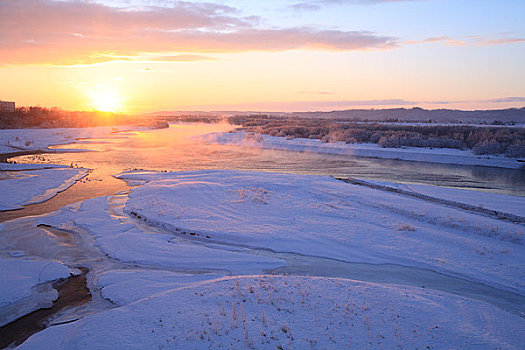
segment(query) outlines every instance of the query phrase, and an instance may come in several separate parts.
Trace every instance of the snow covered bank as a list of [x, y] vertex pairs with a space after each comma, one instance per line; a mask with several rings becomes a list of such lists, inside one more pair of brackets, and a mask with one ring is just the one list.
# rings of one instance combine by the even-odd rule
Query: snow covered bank
[[249, 254], [240, 249], [224, 249], [203, 244], [194, 244], [185, 240], [178, 239], [169, 233], [160, 232], [139, 226], [121, 212], [127, 195], [109, 197], [101, 197], [88, 200], [76, 205], [66, 207], [55, 214], [51, 214], [38, 220], [38, 224], [43, 224], [58, 228], [71, 229], [71, 224], [81, 228], [94, 235], [95, 243], [108, 257], [124, 262], [144, 266], [192, 271], [200, 270], [213, 271], [219, 271], [223, 273], [235, 273], [260, 272], [264, 269], [269, 269], [284, 265], [283, 260]]
[[383, 148], [376, 144], [368, 144], [324, 143], [317, 139], [289, 139], [259, 134], [240, 132], [230, 133], [218, 132], [194, 137], [197, 139], [208, 143], [258, 148], [307, 152], [347, 155], [365, 157], [428, 162], [433, 163], [467, 165], [483, 166], [507, 168], [522, 168], [525, 163], [512, 158], [507, 158], [502, 156], [474, 155], [471, 151], [467, 150], [436, 148], [416, 148], [412, 147], [394, 148]]
[[363, 180], [357, 180], [367, 184], [383, 186], [388, 188], [397, 189], [404, 192], [412, 193], [466, 204], [481, 208], [510, 214], [525, 218], [525, 198], [523, 197], [483, 192], [479, 191], [419, 184], [399, 183], [395, 182], [372, 180], [367, 179]]
[[117, 175], [121, 179], [149, 181], [144, 185], [133, 189], [125, 206], [125, 212], [149, 223], [182, 235], [236, 246], [268, 249], [278, 252], [290, 252], [351, 262], [390, 263], [423, 268], [484, 282], [490, 285], [525, 294], [525, 264], [522, 257], [525, 253], [525, 230], [523, 226], [396, 194], [346, 183], [328, 177], [265, 173], [208, 170], [204, 171], [163, 173], [136, 171]]
[[185, 286], [189, 284], [203, 281], [216, 279], [222, 277], [222, 275], [206, 273], [202, 274], [192, 274], [162, 270], [140, 269], [128, 269], [124, 270], [112, 270], [101, 274], [97, 279], [97, 285], [101, 290], [103, 296], [114, 303], [121, 306], [129, 304], [149, 297], [155, 294], [168, 291]]
[[68, 166], [56, 164], [29, 164], [21, 163], [23, 164], [13, 163], [0, 163], [0, 171], [11, 171], [32, 170], [48, 169], [53, 168], [65, 168]]
[[0, 326], [4, 325], [26, 314], [43, 307], [49, 307], [54, 300], [58, 297], [58, 293], [50, 285], [41, 285], [46, 282], [69, 277], [71, 272], [69, 268], [62, 264], [56, 261], [33, 259], [33, 260], [9, 258], [0, 258], [0, 279], [2, 286], [0, 289]]
[[459, 346], [466, 348], [498, 348], [519, 349], [522, 345], [525, 319], [502, 311], [491, 305], [443, 293], [438, 293], [422, 289], [327, 278], [296, 277], [244, 276], [191, 283], [165, 291], [115, 309], [88, 316], [76, 322], [48, 328], [34, 335], [21, 345], [19, 349], [42, 349], [52, 347], [56, 349], [89, 348], [114, 349], [116, 343], [120, 348], [133, 349], [176, 348], [208, 348], [221, 349], [238, 348], [285, 349], [329, 348], [336, 349], [391, 348], [455, 348]]
[[[55, 164], [24, 164], [0, 163], [0, 203], [0, 211], [19, 209], [28, 204], [44, 202], [73, 185], [77, 181], [87, 175], [87, 169], [74, 169]], [[68, 128], [46, 129], [8, 129], [0, 130], [0, 154], [13, 153], [23, 151], [35, 151], [58, 152], [48, 147], [55, 145], [74, 143], [78, 139], [103, 137], [124, 130], [129, 130], [129, 127], [94, 127], [90, 128]], [[60, 152], [72, 151], [76, 152], [85, 150], [73, 150], [61, 149]], [[16, 174], [8, 172], [17, 170]]]
[[79, 168], [68, 168], [58, 167], [56, 168], [26, 171], [18, 171], [15, 176], [4, 176], [2, 179], [2, 173], [0, 173], [0, 192], [2, 195], [0, 198], [0, 210], [10, 210], [22, 208], [25, 205], [43, 202], [53, 197], [59, 192], [63, 191], [73, 185], [76, 181], [81, 179], [87, 175], [87, 169]]
[[[356, 348], [499, 348], [520, 349], [525, 325], [522, 297], [514, 293], [508, 300], [501, 289], [525, 295], [525, 276], [523, 226], [392, 193], [346, 183], [327, 177], [269, 173], [207, 170], [186, 172], [131, 171], [119, 174], [119, 178], [143, 184], [130, 192], [78, 202], [51, 214], [8, 221], [0, 226], [0, 255], [32, 254], [43, 258], [59, 257], [66, 265], [89, 267], [88, 283], [95, 301], [65, 320], [73, 322], [51, 326], [29, 338], [20, 349], [116, 348], [142, 349], [157, 348]], [[384, 274], [400, 264], [422, 270], [429, 279], [439, 270], [444, 286], [451, 275], [474, 281], [471, 292], [488, 291], [487, 298], [459, 296], [457, 290], [433, 288], [432, 283], [399, 285], [385, 279], [377, 283], [327, 277], [267, 275], [277, 268], [289, 273], [320, 261], [311, 256], [325, 257], [343, 269], [346, 262], [386, 263]], [[10, 269], [9, 281], [16, 278], [16, 269]], [[481, 282], [500, 289], [486, 287], [475, 289]], [[510, 308], [500, 306], [499, 299], [509, 304]]]
[[[120, 126], [118, 127], [100, 127], [78, 128], [63, 128], [41, 129], [6, 129], [0, 130], [0, 153], [8, 153], [17, 152], [23, 150], [35, 150], [50, 151], [57, 152], [48, 148], [51, 146], [73, 143], [78, 139], [104, 137], [116, 132], [130, 130], [130, 126]], [[134, 129], [143, 129], [136, 126]]]

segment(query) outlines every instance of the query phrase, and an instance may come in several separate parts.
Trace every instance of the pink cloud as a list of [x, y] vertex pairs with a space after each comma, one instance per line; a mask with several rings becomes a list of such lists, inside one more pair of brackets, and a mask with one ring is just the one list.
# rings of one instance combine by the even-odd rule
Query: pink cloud
[[173, 57], [181, 53], [214, 53], [252, 51], [279, 51], [297, 49], [332, 50], [336, 51], [385, 49], [397, 46], [395, 38], [362, 31], [316, 30], [311, 28], [263, 29], [257, 27], [259, 19], [255, 17], [240, 17], [235, 9], [227, 6], [205, 3], [176, 2], [172, 7], [148, 7], [140, 9], [117, 8], [90, 2], [76, 2], [41, 0], [19, 0], [0, 3], [0, 62], [11, 64], [88, 64], [104, 62], [148, 54]]
[[511, 44], [525, 42], [525, 38], [496, 38], [494, 39], [484, 39], [479, 41], [479, 45], [494, 45], [507, 44]]
[[451, 46], [485, 46], [490, 45], [513, 44], [518, 43], [525, 42], [525, 38], [515, 37], [495, 37], [495, 38], [479, 36], [469, 35], [471, 36], [466, 36], [455, 38], [444, 36], [427, 38], [422, 40], [413, 40], [405, 41], [404, 44], [414, 44], [437, 43], [444, 43]]
[[415, 1], [413, 0], [316, 0], [314, 1], [306, 1], [298, 2], [292, 5], [291, 4], [291, 8], [296, 10], [303, 11], [313, 11], [318, 10], [325, 6], [336, 5], [369, 5], [376, 4], [397, 2], [410, 1]]

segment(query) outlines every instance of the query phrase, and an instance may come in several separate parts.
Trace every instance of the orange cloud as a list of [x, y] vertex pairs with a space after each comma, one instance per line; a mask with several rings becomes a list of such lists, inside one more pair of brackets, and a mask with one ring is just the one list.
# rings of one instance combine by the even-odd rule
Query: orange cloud
[[257, 27], [259, 19], [255, 17], [240, 17], [235, 9], [227, 6], [205, 3], [176, 2], [172, 7], [149, 7], [142, 9], [117, 8], [90, 2], [77, 2], [41, 0], [18, 0], [0, 3], [0, 64], [51, 64], [60, 65], [89, 64], [120, 60], [140, 60], [145, 54], [154, 55], [160, 60], [171, 61], [190, 61], [200, 57], [186, 55], [193, 53], [217, 53], [251, 51], [278, 51], [298, 49], [345, 50], [366, 50], [392, 48], [397, 45], [395, 38], [362, 31], [317, 30], [310, 28], [262, 29]]

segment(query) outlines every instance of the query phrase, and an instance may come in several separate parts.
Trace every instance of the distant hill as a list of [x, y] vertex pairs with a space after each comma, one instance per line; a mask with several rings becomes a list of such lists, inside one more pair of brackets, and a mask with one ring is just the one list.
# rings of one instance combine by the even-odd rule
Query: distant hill
[[261, 115], [304, 118], [313, 119], [344, 119], [382, 121], [388, 120], [393, 121], [421, 121], [446, 122], [491, 123], [495, 121], [500, 121], [504, 123], [508, 123], [513, 122], [521, 124], [525, 123], [525, 107], [495, 110], [475, 110], [471, 111], [447, 109], [441, 109], [429, 110], [417, 107], [408, 109], [404, 108], [380, 109], [359, 109], [337, 110], [326, 112], [321, 111], [303, 112], [291, 112], [287, 113], [283, 112], [247, 111], [165, 111], [150, 113], [146, 115], [151, 116], [162, 117], [177, 116], [226, 117], [238, 115]]
[[495, 110], [477, 110], [471, 111], [444, 109], [428, 110], [417, 107], [408, 109], [404, 108], [386, 109], [358, 109], [342, 110], [326, 112], [302, 112], [290, 113], [291, 116], [318, 119], [316, 118], [343, 119], [370, 120], [387, 120], [410, 121], [426, 121], [431, 120], [435, 122], [472, 122], [472, 123], [500, 121], [506, 123], [510, 122], [525, 123], [525, 107]]

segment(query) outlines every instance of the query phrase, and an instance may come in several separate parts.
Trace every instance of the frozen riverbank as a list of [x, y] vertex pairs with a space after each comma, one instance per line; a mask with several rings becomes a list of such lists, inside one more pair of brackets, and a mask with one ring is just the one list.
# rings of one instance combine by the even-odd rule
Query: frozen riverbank
[[[52, 326], [30, 337], [20, 348], [45, 348], [49, 344], [58, 349], [90, 347], [114, 348], [116, 341], [128, 348], [175, 347], [219, 348], [242, 347], [272, 348], [281, 347], [357, 348], [398, 346], [403, 348], [448, 347], [496, 347], [519, 348], [525, 323], [525, 268], [522, 259], [524, 252], [524, 226], [397, 194], [342, 182], [329, 177], [238, 171], [203, 170], [183, 172], [130, 171], [119, 174], [119, 178], [139, 186], [128, 191], [75, 203], [50, 214], [8, 221], [0, 225], [0, 254], [13, 254], [47, 260], [59, 259], [66, 267], [84, 266], [90, 270], [86, 281], [94, 299], [80, 310], [74, 309], [56, 317]], [[302, 277], [269, 275], [278, 273], [307, 275]]]
[[213, 144], [230, 145], [268, 149], [283, 150], [357, 156], [364, 157], [391, 159], [447, 164], [469, 165], [495, 167], [518, 169], [523, 167], [525, 163], [517, 159], [500, 156], [475, 155], [469, 150], [438, 148], [416, 148], [412, 147], [392, 148], [383, 148], [377, 144], [363, 143], [357, 143], [349, 144], [341, 142], [333, 143], [324, 143], [317, 139], [290, 139], [260, 134], [240, 132], [218, 132], [195, 137], [196, 139]]
[[262, 349], [307, 348], [360, 349], [370, 347], [430, 348], [475, 347], [501, 347], [518, 349], [521, 345], [524, 320], [487, 304], [421, 289], [337, 279], [304, 277], [241, 276], [230, 277], [180, 286], [174, 285], [162, 293], [153, 294], [134, 303], [86, 317], [77, 322], [49, 328], [31, 337], [19, 349], [42, 349], [51, 343], [55, 349], [85, 348], [114, 349], [116, 344], [126, 349], [166, 348], [258, 348]]
[[2, 287], [0, 290], [0, 327], [20, 317], [40, 308], [49, 307], [58, 296], [58, 292], [49, 285], [44, 283], [51, 281], [69, 277], [72, 272], [68, 267], [56, 261], [37, 259], [8, 258], [0, 257], [0, 281], [2, 281]]
[[132, 172], [120, 174], [120, 178], [131, 180], [144, 180], [148, 182], [132, 191], [125, 207], [126, 212], [172, 232], [193, 232], [195, 236], [223, 243], [268, 249], [279, 252], [292, 252], [353, 262], [391, 263], [426, 268], [472, 278], [525, 294], [525, 265], [519, 262], [521, 254], [525, 253], [524, 243], [525, 231], [523, 226], [400, 195], [349, 184], [326, 177], [268, 173], [221, 171], [175, 172], [174, 173]]
[[349, 180], [358, 184], [367, 185], [378, 188], [391, 189], [400, 193], [404, 193], [414, 195], [414, 197], [429, 198], [429, 200], [435, 199], [450, 203], [459, 207], [467, 208], [469, 207], [482, 213], [492, 214], [503, 218], [508, 217], [509, 221], [513, 221], [525, 223], [525, 208], [524, 197], [498, 194], [472, 190], [436, 186], [419, 184], [401, 183], [385, 181], [354, 179]]
[[43, 202], [53, 197], [58, 193], [67, 189], [87, 175], [88, 170], [80, 168], [71, 168], [57, 167], [55, 168], [36, 170], [28, 170], [5, 173], [0, 173], [0, 192], [2, 195], [0, 198], [0, 211], [19, 209], [25, 205]]
[[124, 131], [144, 129], [143, 127], [136, 127], [121, 126], [117, 127], [100, 127], [78, 128], [61, 128], [39, 129], [0, 129], [0, 153], [13, 153], [21, 151], [34, 151], [57, 152], [49, 147], [53, 146], [68, 144], [85, 139], [98, 138], [111, 135], [113, 133], [126, 132]]

